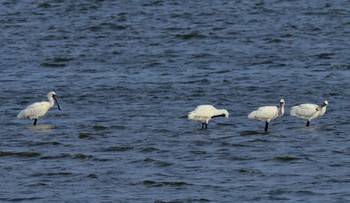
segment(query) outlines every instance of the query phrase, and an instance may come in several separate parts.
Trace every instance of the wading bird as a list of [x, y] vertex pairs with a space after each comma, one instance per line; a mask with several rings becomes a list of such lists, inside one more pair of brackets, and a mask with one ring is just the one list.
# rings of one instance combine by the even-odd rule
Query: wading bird
[[311, 120], [316, 118], [325, 114], [328, 103], [328, 101], [324, 101], [322, 105], [320, 106], [319, 106], [315, 104], [302, 104], [298, 106], [294, 106], [291, 108], [290, 115], [305, 120], [307, 120], [306, 126], [310, 126], [310, 124]]
[[190, 112], [188, 115], [188, 119], [198, 121], [202, 123], [202, 129], [207, 129], [209, 120], [216, 117], [226, 117], [226, 119], [229, 115], [228, 111], [224, 109], [216, 109], [214, 106], [210, 105], [199, 105], [195, 110]]
[[257, 120], [261, 121], [265, 121], [265, 132], [267, 132], [269, 123], [271, 121], [278, 117], [282, 117], [284, 113], [284, 108], [285, 102], [282, 98], [280, 101], [279, 107], [273, 106], [266, 106], [260, 107], [256, 110], [250, 113], [248, 116], [249, 119]]
[[49, 109], [54, 106], [55, 101], [57, 105], [59, 110], [61, 110], [61, 109], [57, 101], [55, 92], [52, 91], [47, 94], [47, 97], [49, 101], [49, 102], [44, 101], [40, 102], [36, 102], [30, 105], [25, 109], [20, 112], [17, 116], [17, 118], [25, 118], [34, 119], [34, 121], [33, 125], [36, 125], [37, 121], [40, 117], [44, 116]]

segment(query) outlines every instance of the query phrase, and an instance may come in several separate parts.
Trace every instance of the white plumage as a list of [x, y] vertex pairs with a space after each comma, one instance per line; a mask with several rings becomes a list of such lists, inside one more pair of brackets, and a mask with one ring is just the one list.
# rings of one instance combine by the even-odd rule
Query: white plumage
[[210, 105], [199, 105], [195, 110], [190, 112], [188, 115], [188, 119], [198, 121], [202, 123], [202, 128], [207, 128], [209, 121], [210, 120], [215, 117], [226, 117], [226, 119], [229, 115], [228, 111], [224, 109], [216, 109], [214, 106]]
[[294, 106], [291, 108], [290, 115], [305, 120], [307, 120], [307, 122], [306, 126], [309, 126], [312, 119], [314, 119], [325, 114], [328, 103], [328, 101], [324, 101], [324, 103], [320, 106], [319, 106], [315, 104], [302, 104], [298, 106]]
[[283, 116], [284, 112], [284, 107], [285, 101], [282, 99], [281, 98], [279, 107], [273, 106], [266, 106], [260, 107], [256, 110], [250, 113], [248, 116], [249, 119], [262, 121], [266, 122], [265, 127], [265, 133], [268, 129], [268, 126], [270, 121], [274, 120], [275, 118]]
[[47, 94], [47, 97], [49, 101], [49, 102], [44, 101], [40, 102], [36, 102], [30, 105], [25, 109], [20, 112], [17, 116], [17, 118], [25, 118], [34, 119], [34, 121], [33, 125], [36, 125], [37, 119], [45, 115], [48, 110], [49, 110], [52, 106], [53, 108], [55, 101], [57, 105], [59, 110], [61, 110], [56, 98], [56, 93], [52, 91]]

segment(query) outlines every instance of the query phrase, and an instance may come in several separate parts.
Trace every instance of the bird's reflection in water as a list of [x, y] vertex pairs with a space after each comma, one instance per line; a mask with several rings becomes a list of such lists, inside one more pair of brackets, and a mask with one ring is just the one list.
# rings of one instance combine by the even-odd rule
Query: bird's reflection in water
[[56, 127], [54, 125], [48, 124], [41, 124], [39, 125], [32, 125], [27, 127], [30, 129], [36, 131], [53, 131]]

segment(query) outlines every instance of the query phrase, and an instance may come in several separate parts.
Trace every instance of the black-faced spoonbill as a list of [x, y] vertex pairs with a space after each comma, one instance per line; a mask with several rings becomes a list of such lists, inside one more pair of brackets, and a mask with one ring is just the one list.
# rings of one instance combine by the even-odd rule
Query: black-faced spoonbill
[[249, 119], [257, 120], [266, 122], [265, 127], [265, 132], [267, 132], [269, 123], [271, 121], [278, 117], [282, 117], [284, 113], [284, 108], [285, 102], [282, 98], [280, 101], [279, 107], [273, 106], [266, 106], [260, 107], [256, 110], [250, 113], [248, 116]]
[[52, 91], [47, 94], [47, 97], [49, 101], [49, 102], [44, 101], [40, 102], [36, 102], [30, 105], [25, 109], [20, 112], [17, 116], [17, 118], [25, 118], [34, 119], [34, 121], [33, 125], [36, 125], [38, 118], [44, 116], [49, 109], [54, 106], [55, 101], [57, 105], [59, 110], [61, 110], [56, 98], [56, 93]]
[[210, 105], [199, 105], [195, 110], [190, 112], [188, 115], [188, 119], [198, 121], [202, 123], [202, 130], [203, 128], [207, 129], [209, 120], [216, 117], [226, 117], [226, 119], [229, 115], [228, 111], [224, 109], [216, 109], [214, 106]]
[[316, 118], [325, 114], [328, 103], [328, 101], [324, 101], [322, 105], [320, 106], [319, 106], [315, 104], [302, 104], [298, 106], [294, 106], [291, 108], [290, 115], [302, 119], [307, 120], [306, 126], [309, 126], [312, 119]]

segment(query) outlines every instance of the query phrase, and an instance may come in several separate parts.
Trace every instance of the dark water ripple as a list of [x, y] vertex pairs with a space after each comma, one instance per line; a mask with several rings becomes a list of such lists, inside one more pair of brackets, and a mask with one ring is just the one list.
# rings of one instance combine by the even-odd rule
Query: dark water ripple
[[[1, 54], [0, 67], [1, 115], [0, 172], [1, 176], [0, 201], [49, 202], [214, 202], [349, 202], [349, 137], [349, 50], [350, 17], [349, 2], [323, 0], [316, 2], [270, 0], [257, 2], [243, 1], [125, 1], [4, 1], [0, 3]], [[15, 117], [21, 109], [33, 102], [43, 100], [50, 89], [56, 91], [62, 112], [55, 107], [34, 127], [29, 120], [19, 120]], [[198, 105], [205, 102], [230, 111], [230, 117], [212, 120], [208, 130], [201, 130], [199, 123], [189, 122], [185, 116]], [[286, 99], [286, 115], [270, 123], [270, 133], [263, 133], [264, 123], [249, 121], [246, 114], [262, 105], [277, 105], [280, 98]], [[314, 120], [309, 128], [304, 127], [305, 122], [289, 116], [290, 107], [305, 102], [321, 104], [325, 99], [330, 102], [325, 116]]]

